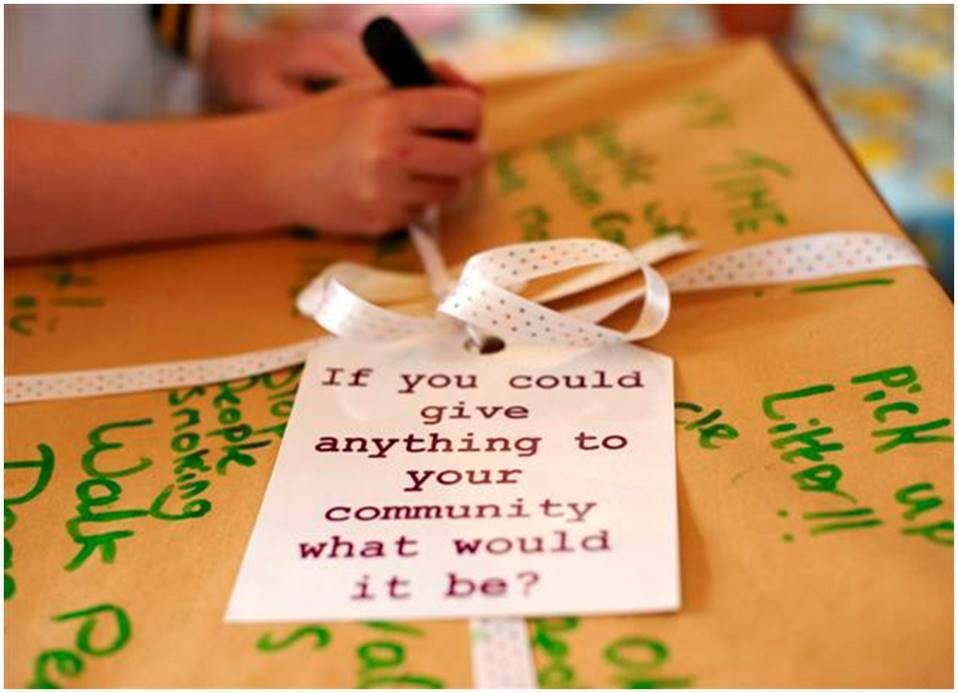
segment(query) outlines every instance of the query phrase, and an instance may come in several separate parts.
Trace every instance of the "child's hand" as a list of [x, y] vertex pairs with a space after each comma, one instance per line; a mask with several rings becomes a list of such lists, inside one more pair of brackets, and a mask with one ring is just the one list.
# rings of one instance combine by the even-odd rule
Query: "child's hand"
[[270, 108], [296, 103], [311, 96], [310, 82], [321, 83], [326, 80], [345, 81], [359, 81], [377, 77], [376, 69], [363, 53], [357, 40], [337, 33], [275, 28], [250, 36], [237, 35], [222, 31], [213, 34], [205, 63], [205, 68], [214, 100], [229, 109], [247, 109]]
[[[296, 224], [331, 232], [370, 236], [409, 224], [428, 205], [454, 198], [465, 178], [478, 172], [486, 157], [477, 140], [483, 116], [479, 93], [449, 68], [434, 66], [435, 73], [449, 86], [394, 91], [378, 81], [337, 88], [285, 108], [245, 115], [165, 122], [104, 125], [5, 115], [5, 236], [7, 257], [31, 257], [198, 236], [219, 236], [268, 230]], [[435, 136], [435, 131], [461, 131], [469, 140], [452, 140]]]
[[[265, 198], [274, 225], [301, 224], [326, 231], [368, 236], [404, 226], [416, 218], [427, 205], [448, 201], [456, 196], [464, 179], [479, 172], [487, 157], [478, 141], [482, 118], [481, 98], [473, 88], [458, 86], [393, 90], [376, 83], [338, 88], [293, 107], [261, 116], [254, 145], [262, 152]], [[460, 131], [469, 141], [434, 136], [436, 131]], [[446, 70], [442, 76], [449, 83], [454, 75]]]

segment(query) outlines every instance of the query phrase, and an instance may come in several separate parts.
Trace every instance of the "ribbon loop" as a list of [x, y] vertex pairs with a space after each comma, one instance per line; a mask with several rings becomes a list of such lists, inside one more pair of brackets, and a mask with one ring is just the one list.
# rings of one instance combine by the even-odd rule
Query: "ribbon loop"
[[[631, 339], [648, 337], [658, 332], [667, 322], [669, 310], [668, 286], [655, 270], [621, 246], [605, 241], [582, 239], [565, 239], [504, 246], [477, 254], [466, 263], [458, 283], [437, 309], [441, 312], [499, 336], [508, 342], [535, 343], [588, 347]], [[643, 309], [633, 330], [625, 334], [575, 317], [563, 314], [509, 291], [506, 287], [567, 270], [601, 263], [629, 266], [628, 272], [642, 271], [648, 284], [655, 287]]]
[[370, 303], [350, 290], [335, 277], [330, 277], [325, 281], [322, 295], [312, 312], [313, 317], [324, 329], [337, 336], [372, 340], [397, 339], [420, 334], [438, 332], [450, 327], [447, 321], [442, 321], [435, 318], [418, 318], [401, 314]]
[[480, 275], [459, 283], [439, 306], [439, 311], [502, 338], [506, 342], [558, 344], [587, 347], [621, 341], [618, 332], [567, 316], [503, 289]]

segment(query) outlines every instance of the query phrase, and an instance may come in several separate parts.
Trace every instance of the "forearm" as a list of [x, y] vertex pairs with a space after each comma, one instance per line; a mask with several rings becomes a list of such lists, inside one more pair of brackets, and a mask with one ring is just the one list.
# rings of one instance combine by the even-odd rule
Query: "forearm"
[[7, 257], [28, 257], [149, 241], [265, 229], [276, 222], [261, 195], [261, 173], [254, 133], [259, 121], [257, 116], [237, 117], [185, 122], [105, 125], [68, 123], [9, 115], [5, 117], [5, 204]]

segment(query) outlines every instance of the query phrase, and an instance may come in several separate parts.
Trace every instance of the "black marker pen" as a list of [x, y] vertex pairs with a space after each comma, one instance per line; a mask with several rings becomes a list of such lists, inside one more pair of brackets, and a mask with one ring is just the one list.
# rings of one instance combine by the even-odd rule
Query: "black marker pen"
[[362, 35], [363, 44], [367, 54], [394, 88], [435, 86], [440, 83], [432, 73], [412, 42], [400, 26], [389, 17], [381, 16], [371, 21], [365, 28]]
[[[363, 31], [362, 38], [365, 51], [372, 61], [393, 87], [401, 88], [437, 86], [441, 83], [431, 71], [411, 40], [398, 23], [386, 16], [380, 16], [369, 23]], [[469, 135], [453, 131], [441, 131], [432, 134], [451, 139], [472, 139]]]

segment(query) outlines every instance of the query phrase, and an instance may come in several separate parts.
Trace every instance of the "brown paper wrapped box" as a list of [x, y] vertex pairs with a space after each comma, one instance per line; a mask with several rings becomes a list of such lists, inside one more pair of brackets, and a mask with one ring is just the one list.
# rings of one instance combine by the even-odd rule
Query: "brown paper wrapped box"
[[[737, 686], [952, 686], [952, 306], [926, 271], [909, 267], [816, 282], [678, 296], [668, 328], [645, 345], [675, 358], [683, 606], [677, 614], [532, 619], [530, 627], [541, 685], [554, 687]], [[5, 411], [5, 679], [7, 686], [471, 686], [468, 634], [465, 622], [225, 625], [222, 616], [292, 403], [299, 368], [227, 383], [139, 394], [8, 406]], [[662, 266], [666, 273], [714, 252], [784, 237], [836, 230], [902, 232], [788, 72], [765, 44], [747, 42], [592, 69], [494, 83], [488, 87], [488, 134], [497, 155], [479, 190], [444, 219], [444, 249], [452, 263], [491, 245], [553, 237], [602, 237], [631, 246], [673, 230], [703, 241], [703, 251]], [[294, 291], [330, 261], [347, 258], [390, 268], [417, 269], [414, 255], [400, 237], [370, 245], [316, 238], [271, 238], [124, 253], [103, 258], [7, 268], [6, 371], [9, 375], [227, 355], [320, 336], [320, 330], [292, 309]]]

